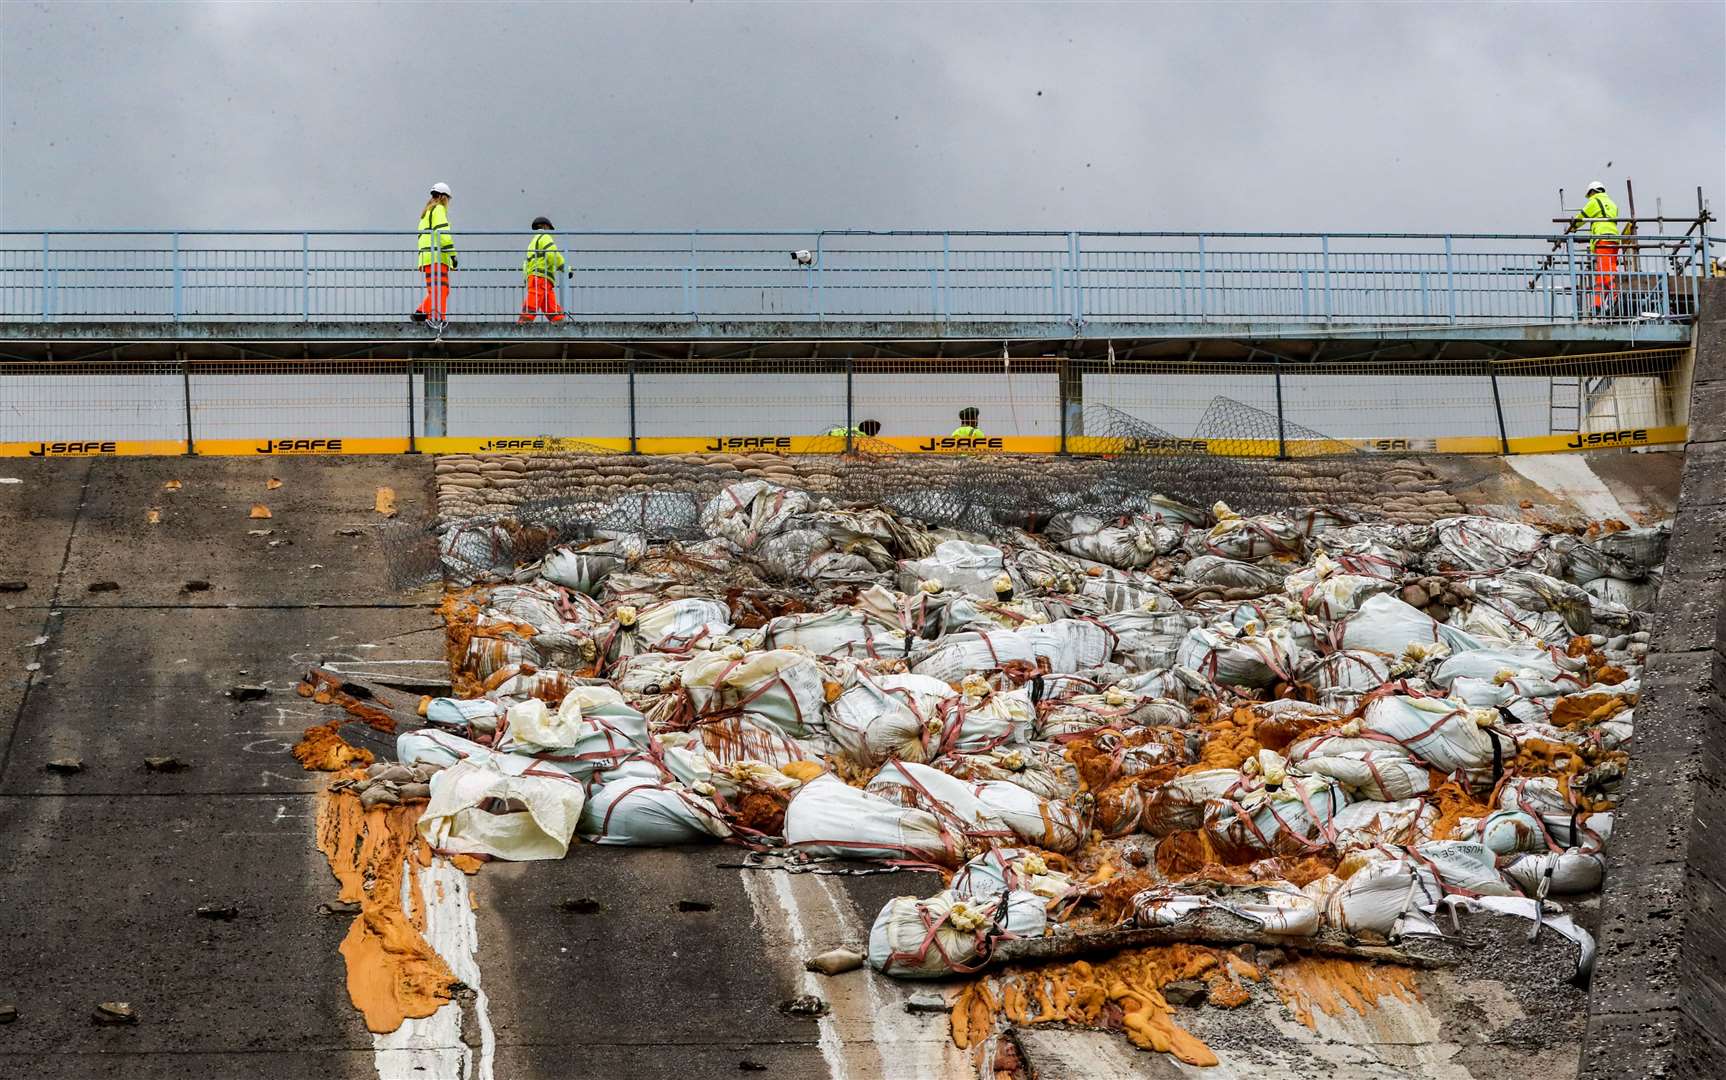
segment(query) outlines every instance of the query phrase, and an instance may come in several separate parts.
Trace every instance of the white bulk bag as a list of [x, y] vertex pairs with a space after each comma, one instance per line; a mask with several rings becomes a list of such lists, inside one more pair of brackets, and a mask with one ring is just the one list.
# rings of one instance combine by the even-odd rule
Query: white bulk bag
[[1395, 657], [1402, 656], [1412, 644], [1427, 647], [1443, 645], [1454, 654], [1481, 648], [1481, 643], [1465, 632], [1444, 625], [1390, 594], [1375, 594], [1364, 600], [1358, 611], [1343, 622], [1342, 648], [1378, 652]]
[[730, 837], [731, 830], [710, 798], [677, 782], [660, 782], [645, 776], [617, 774], [592, 792], [580, 818], [583, 837], [597, 844], [627, 846], [668, 846]]
[[958, 683], [967, 675], [995, 670], [1010, 662], [1034, 663], [1036, 658], [1032, 641], [1016, 632], [1002, 631], [969, 631], [950, 635], [939, 640], [931, 650], [914, 659], [911, 664], [913, 672], [951, 683]]
[[1089, 620], [1064, 619], [1045, 624], [1024, 626], [1013, 632], [1029, 643], [1033, 655], [1046, 661], [1050, 673], [1071, 673], [1093, 668], [1108, 661], [1116, 641], [1114, 634], [1098, 622]]
[[773, 535], [785, 527], [793, 517], [809, 510], [812, 504], [808, 494], [763, 481], [743, 481], [729, 485], [705, 504], [700, 513], [700, 524], [710, 535], [723, 537], [744, 550], [752, 549], [763, 539]]
[[802, 738], [823, 731], [822, 708], [825, 699], [821, 671], [813, 659], [805, 653], [781, 649], [735, 656], [724, 653], [707, 653], [694, 658], [681, 670], [681, 682], [697, 715], [741, 712], [769, 721], [794, 738]]
[[1058, 853], [1070, 853], [1082, 846], [1089, 836], [1085, 816], [1069, 803], [1042, 798], [1018, 785], [1003, 781], [992, 781], [973, 785], [977, 798], [1024, 842]]
[[1528, 896], [1539, 896], [1543, 879], [1547, 879], [1547, 895], [1571, 895], [1596, 891], [1600, 887], [1604, 874], [1604, 860], [1602, 855], [1574, 850], [1526, 854], [1513, 858], [1504, 868], [1504, 874]]
[[1181, 831], [1197, 829], [1203, 824], [1205, 804], [1211, 800], [1224, 797], [1238, 788], [1243, 792], [1251, 786], [1238, 771], [1231, 769], [1211, 769], [1182, 774], [1146, 793], [1142, 825], [1143, 831], [1159, 837]]
[[931, 555], [922, 559], [899, 562], [901, 588], [908, 593], [916, 589], [919, 582], [928, 580], [937, 581], [945, 588], [988, 599], [995, 599], [994, 581], [1006, 571], [1003, 551], [997, 547], [954, 540], [939, 543]]
[[1215, 627], [1198, 627], [1189, 632], [1177, 651], [1177, 665], [1197, 672], [1210, 681], [1224, 685], [1266, 689], [1279, 681], [1293, 681], [1300, 655], [1299, 649], [1285, 628], [1275, 628], [1263, 633], [1235, 635]]
[[957, 695], [946, 682], [923, 675], [909, 674], [874, 677], [859, 671], [856, 682], [839, 695], [831, 707], [827, 723], [828, 732], [847, 759], [862, 768], [874, 768], [891, 758], [924, 762], [939, 743], [942, 729], [941, 704]]
[[830, 774], [825, 774], [808, 783], [793, 795], [785, 812], [784, 835], [787, 846], [813, 855], [852, 859], [906, 860], [955, 866], [964, 860], [962, 837], [950, 833], [933, 815], [851, 787]]
[[1303, 773], [1327, 777], [1341, 784], [1352, 797], [1387, 803], [1414, 798], [1427, 792], [1431, 786], [1427, 767], [1413, 761], [1396, 746], [1382, 749], [1311, 757], [1297, 761], [1290, 759]]
[[1182, 643], [1189, 632], [1205, 624], [1201, 616], [1184, 611], [1155, 611], [1133, 610], [1104, 613], [1098, 620], [1116, 635], [1111, 659], [1132, 671], [1151, 671], [1174, 666]]
[[[1362, 718], [1362, 730], [1384, 736], [1442, 773], [1479, 770], [1490, 767], [1494, 759], [1494, 746], [1486, 728], [1500, 720], [1496, 712], [1471, 708], [1454, 699], [1390, 696], [1377, 699], [1368, 704]], [[1500, 736], [1499, 760], [1506, 761], [1515, 756], [1515, 740], [1509, 736]]]
[[1028, 891], [1012, 892], [1004, 898], [961, 897], [948, 889], [926, 899], [904, 896], [888, 901], [871, 928], [868, 953], [870, 966], [884, 974], [905, 978], [934, 978], [975, 971], [986, 964], [995, 942], [1013, 938], [1042, 936], [1047, 922], [1044, 898]]
[[837, 608], [822, 612], [792, 614], [769, 620], [762, 629], [762, 648], [771, 649], [795, 646], [822, 656], [843, 657], [898, 658], [905, 656], [906, 634], [856, 608]]
[[[496, 758], [462, 760], [432, 775], [429, 800], [415, 827], [431, 848], [439, 853], [480, 855], [515, 861], [563, 858], [583, 810], [583, 789], [577, 781], [550, 768], [539, 767], [513, 775], [502, 770]], [[481, 807], [509, 807], [501, 813]]]

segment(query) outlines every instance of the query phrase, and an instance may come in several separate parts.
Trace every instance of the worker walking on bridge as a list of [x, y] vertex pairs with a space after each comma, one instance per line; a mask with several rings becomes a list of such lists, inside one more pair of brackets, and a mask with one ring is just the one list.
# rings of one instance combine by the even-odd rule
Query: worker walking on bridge
[[966, 407], [960, 411], [959, 416], [960, 425], [951, 433], [951, 437], [975, 438], [984, 436], [983, 430], [978, 426], [980, 421], [980, 413], [978, 407]]
[[1604, 183], [1598, 180], [1591, 183], [1587, 190], [1587, 201], [1572, 223], [1570, 232], [1587, 226], [1591, 237], [1590, 246], [1594, 265], [1593, 312], [1597, 318], [1608, 313], [1614, 298], [1618, 268], [1619, 244], [1618, 206], [1607, 194]]
[[449, 226], [447, 208], [451, 198], [451, 190], [446, 183], [438, 182], [433, 185], [418, 224], [418, 263], [425, 277], [425, 297], [411, 318], [417, 322], [429, 321], [440, 326], [446, 321], [450, 286], [450, 273], [457, 265], [455, 246]]
[[547, 217], [539, 216], [532, 221], [533, 239], [529, 245], [522, 269], [526, 284], [526, 292], [519, 319], [519, 323], [532, 323], [536, 314], [544, 314], [549, 322], [560, 322], [564, 320], [564, 314], [557, 297], [557, 275], [565, 269], [566, 262], [552, 234], [554, 227]]

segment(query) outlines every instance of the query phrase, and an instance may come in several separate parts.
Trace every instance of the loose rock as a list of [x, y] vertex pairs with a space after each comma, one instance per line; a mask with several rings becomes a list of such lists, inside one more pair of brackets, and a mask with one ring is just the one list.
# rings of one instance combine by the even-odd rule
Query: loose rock
[[138, 1020], [137, 1014], [130, 1004], [125, 1002], [103, 1002], [97, 1006], [92, 1016], [93, 1022], [106, 1025], [117, 1025], [136, 1024]]
[[817, 972], [828, 976], [832, 976], [861, 968], [864, 963], [864, 957], [854, 950], [843, 948], [835, 948], [809, 959], [805, 965], [806, 970]]

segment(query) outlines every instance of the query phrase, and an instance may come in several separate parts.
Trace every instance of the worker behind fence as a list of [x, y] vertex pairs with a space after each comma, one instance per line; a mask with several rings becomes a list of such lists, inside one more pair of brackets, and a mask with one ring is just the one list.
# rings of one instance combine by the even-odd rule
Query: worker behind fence
[[833, 426], [823, 433], [828, 437], [843, 438], [849, 436], [854, 438], [859, 437], [875, 438], [881, 430], [881, 422], [871, 419], [866, 419], [859, 422], [857, 426], [849, 429], [843, 424]]
[[1587, 201], [1572, 223], [1572, 231], [1582, 228], [1586, 222], [1591, 237], [1590, 245], [1594, 266], [1593, 313], [1597, 318], [1609, 314], [1614, 301], [1617, 284], [1620, 227], [1617, 221], [1619, 207], [1607, 194], [1604, 183], [1598, 180], [1591, 183], [1587, 190]]
[[438, 182], [433, 185], [418, 224], [418, 263], [425, 277], [425, 297], [411, 318], [417, 322], [429, 321], [440, 325], [446, 321], [450, 286], [450, 273], [457, 265], [455, 245], [450, 230], [447, 209], [452, 195], [447, 183]]
[[983, 430], [978, 426], [980, 421], [980, 410], [975, 406], [962, 409], [959, 414], [960, 425], [951, 433], [951, 437], [975, 438], [984, 436]]
[[543, 314], [549, 322], [562, 322], [565, 316], [557, 297], [557, 276], [567, 264], [552, 234], [554, 227], [547, 217], [541, 216], [534, 219], [531, 228], [535, 232], [523, 264], [526, 291], [519, 319], [519, 323], [531, 323], [536, 314]]

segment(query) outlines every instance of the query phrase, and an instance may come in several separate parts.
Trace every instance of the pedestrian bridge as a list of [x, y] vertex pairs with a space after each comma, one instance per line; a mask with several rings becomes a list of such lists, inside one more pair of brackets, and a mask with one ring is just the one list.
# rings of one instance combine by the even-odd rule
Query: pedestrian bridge
[[[1596, 318], [1587, 238], [1505, 234], [1275, 233], [818, 230], [814, 231], [558, 232], [572, 272], [557, 284], [564, 322], [518, 326], [526, 232], [459, 232], [445, 345], [466, 356], [514, 343], [562, 348], [581, 343], [876, 344], [918, 354], [980, 355], [1056, 342], [1099, 356], [1109, 343], [1190, 342], [1210, 356], [1214, 342], [1358, 340], [1431, 351], [1487, 341], [1515, 355], [1549, 354], [1566, 344], [1600, 349], [1685, 341], [1710, 241], [1700, 233], [1628, 237], [1603, 317]], [[45, 342], [134, 343], [417, 343], [437, 340], [436, 332], [407, 320], [423, 293], [414, 232], [49, 231], [0, 233], [0, 337], [17, 359], [46, 355]]]
[[0, 232], [0, 454], [385, 452], [567, 442], [625, 452], [695, 452], [726, 438], [806, 452], [801, 440], [872, 417], [902, 451], [939, 450], [961, 404], [981, 407], [990, 450], [1083, 453], [1101, 418], [1124, 416], [1159, 438], [1280, 456], [1341, 439], [1364, 449], [1517, 452], [1682, 442], [1686, 431], [1691, 332], [1714, 239], [1691, 233], [1626, 237], [1616, 274], [1597, 281], [1585, 237], [1503, 235], [896, 231], [555, 233], [573, 272], [556, 283], [566, 320], [519, 325], [526, 232], [459, 232], [448, 325], [440, 331], [408, 318], [424, 294], [413, 232]]

